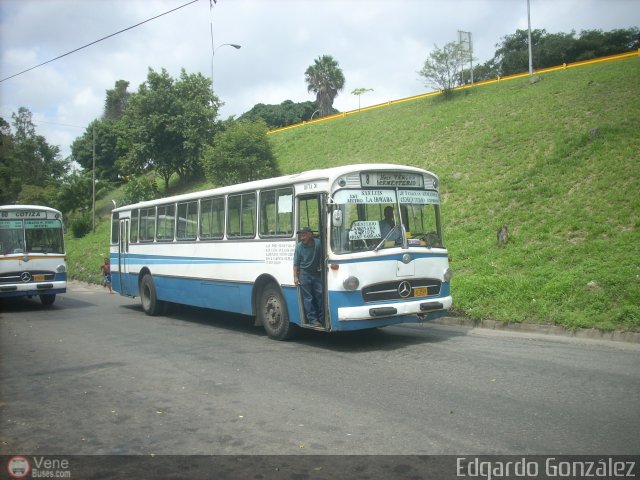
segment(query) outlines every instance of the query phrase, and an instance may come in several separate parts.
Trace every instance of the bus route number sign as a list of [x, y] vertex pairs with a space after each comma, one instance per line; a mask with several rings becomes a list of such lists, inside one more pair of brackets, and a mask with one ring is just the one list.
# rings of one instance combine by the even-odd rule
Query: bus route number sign
[[423, 176], [419, 174], [390, 172], [368, 172], [364, 173], [361, 173], [361, 183], [363, 187], [412, 187], [421, 188], [424, 184]]

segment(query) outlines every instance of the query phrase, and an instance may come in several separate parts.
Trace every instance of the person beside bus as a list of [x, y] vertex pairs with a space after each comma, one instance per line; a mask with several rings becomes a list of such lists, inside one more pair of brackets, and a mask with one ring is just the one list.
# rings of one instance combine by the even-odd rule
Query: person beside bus
[[[401, 233], [399, 228], [396, 228], [394, 217], [394, 212], [393, 207], [387, 206], [384, 210], [384, 219], [380, 220], [379, 225], [382, 239], [386, 239], [388, 241], [393, 241], [397, 244], [401, 243], [402, 241]], [[390, 233], [392, 230], [396, 230], [394, 232]]]
[[110, 293], [113, 294], [111, 280], [110, 262], [108, 257], [104, 257], [103, 262], [100, 267], [100, 269], [103, 275], [103, 286], [108, 288]]
[[297, 244], [294, 253], [294, 263], [293, 267], [294, 277], [294, 284], [300, 286], [307, 321], [311, 326], [324, 327], [324, 305], [322, 278], [322, 252], [321, 243], [319, 239], [313, 237], [312, 230], [308, 227], [304, 227], [297, 232], [301, 239]]

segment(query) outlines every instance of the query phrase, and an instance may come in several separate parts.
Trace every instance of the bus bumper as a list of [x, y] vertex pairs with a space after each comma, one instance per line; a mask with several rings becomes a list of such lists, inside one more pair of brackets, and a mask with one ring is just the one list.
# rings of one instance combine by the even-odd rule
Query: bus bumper
[[353, 307], [346, 307], [338, 308], [338, 321], [353, 321], [368, 320], [386, 317], [413, 315], [423, 315], [437, 311], [448, 310], [452, 304], [452, 296], [447, 297], [416, 300], [407, 302], [377, 304]]
[[33, 296], [66, 293], [67, 281], [52, 281], [50, 282], [43, 282], [22, 284], [4, 285], [0, 285], [0, 297], [3, 298], [25, 296]]

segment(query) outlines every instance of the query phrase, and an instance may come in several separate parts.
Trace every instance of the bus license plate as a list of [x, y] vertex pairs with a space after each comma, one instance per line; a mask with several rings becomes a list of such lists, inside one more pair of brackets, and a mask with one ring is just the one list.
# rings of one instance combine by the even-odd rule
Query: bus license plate
[[45, 275], [33, 275], [33, 280], [37, 282], [46, 280], [45, 279]]
[[428, 296], [428, 288], [426, 287], [418, 287], [420, 288], [415, 288], [413, 289], [414, 293], [414, 297], [424, 297]]

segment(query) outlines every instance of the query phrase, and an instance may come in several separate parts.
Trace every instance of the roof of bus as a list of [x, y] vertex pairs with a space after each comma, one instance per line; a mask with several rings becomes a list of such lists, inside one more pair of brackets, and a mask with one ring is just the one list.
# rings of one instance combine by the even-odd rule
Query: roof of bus
[[58, 210], [50, 207], [38, 205], [24, 205], [19, 204], [15, 205], [1, 205], [0, 210], [43, 210], [55, 213], [61, 213]]
[[428, 174], [438, 178], [433, 173], [417, 167], [393, 164], [353, 164], [322, 169], [309, 170], [304, 172], [221, 187], [151, 200], [140, 202], [135, 204], [118, 207], [112, 210], [116, 212], [136, 208], [141, 208], [153, 206], [160, 204], [197, 198], [213, 195], [221, 195], [249, 190], [304, 182], [314, 180], [325, 179], [330, 182], [342, 175], [355, 172], [366, 171], [402, 170]]

